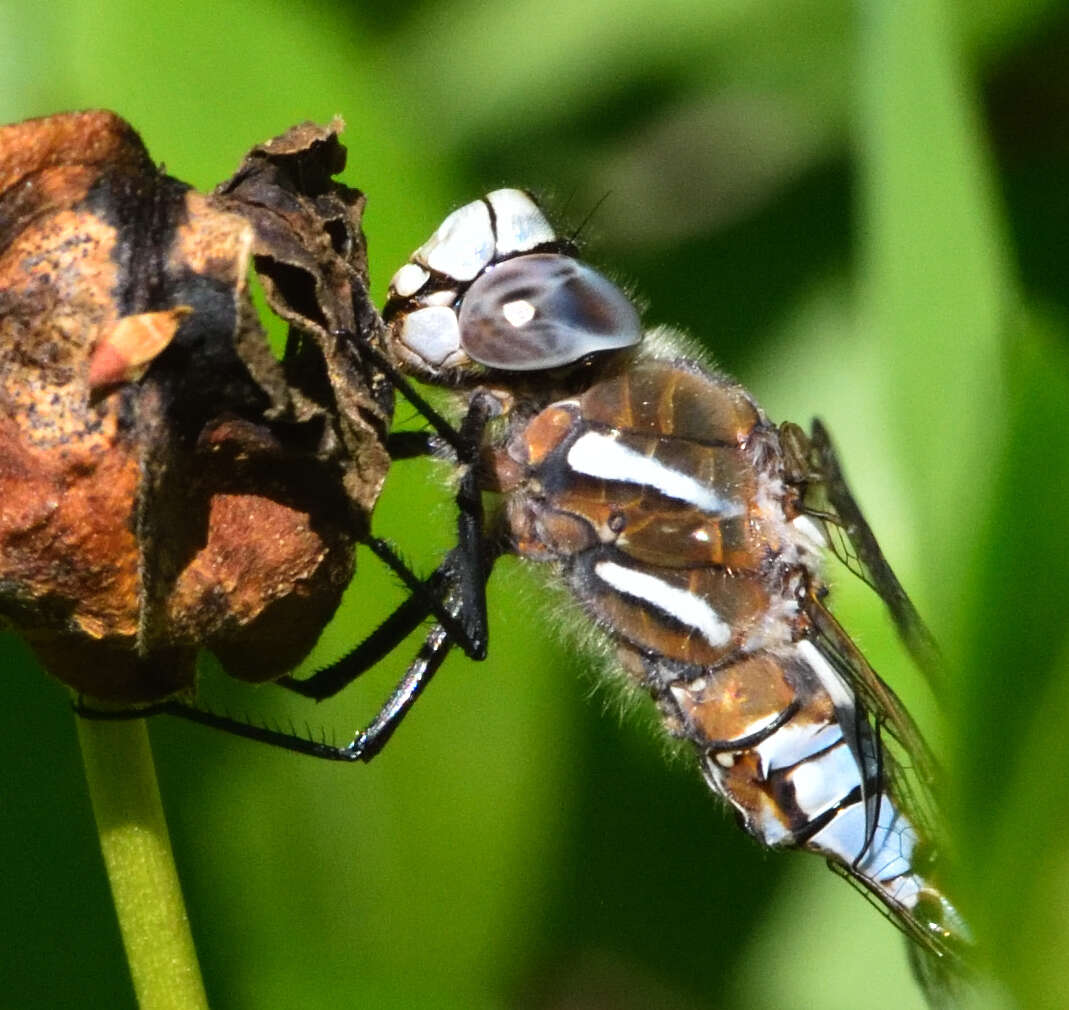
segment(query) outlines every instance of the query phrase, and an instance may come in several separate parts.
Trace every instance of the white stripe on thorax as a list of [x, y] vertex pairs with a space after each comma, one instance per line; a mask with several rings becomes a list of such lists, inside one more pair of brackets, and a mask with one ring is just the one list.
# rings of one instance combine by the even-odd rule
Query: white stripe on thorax
[[652, 487], [665, 496], [692, 504], [709, 514], [730, 517], [741, 515], [744, 510], [741, 502], [722, 498], [714, 489], [703, 484], [688, 475], [663, 464], [620, 442], [616, 437], [594, 431], [588, 431], [578, 438], [568, 452], [567, 461], [576, 472], [596, 478]]
[[731, 628], [706, 601], [687, 590], [670, 585], [658, 577], [609, 561], [599, 561], [594, 566], [594, 572], [601, 579], [619, 592], [646, 601], [681, 624], [698, 630], [711, 646], [720, 646], [727, 644], [731, 638]]

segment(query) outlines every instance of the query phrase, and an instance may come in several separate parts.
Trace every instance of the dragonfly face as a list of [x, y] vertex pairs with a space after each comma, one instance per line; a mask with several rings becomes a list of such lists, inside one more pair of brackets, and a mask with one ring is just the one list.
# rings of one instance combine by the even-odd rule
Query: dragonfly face
[[882, 557], [844, 483], [825, 432], [817, 422], [810, 440], [795, 425], [774, 426], [744, 388], [709, 367], [676, 335], [661, 332], [643, 340], [637, 316], [623, 292], [569, 254], [529, 195], [505, 189], [456, 211], [394, 277], [386, 309], [388, 354], [409, 372], [458, 390], [461, 408], [498, 416], [479, 430], [479, 451], [469, 464], [479, 489], [501, 492], [505, 506], [485, 524], [492, 554], [507, 552], [550, 565], [617, 655], [620, 667], [654, 698], [669, 734], [690, 741], [709, 787], [733, 807], [745, 829], [766, 845], [813, 850], [876, 897], [912, 937], [939, 955], [967, 936], [959, 916], [933, 880], [924, 853], [932, 849], [934, 821], [928, 800], [935, 768], [910, 717], [828, 612], [820, 569], [829, 524], [842, 523], [864, 574], [888, 602], [906, 638], [924, 639], [923, 628]]

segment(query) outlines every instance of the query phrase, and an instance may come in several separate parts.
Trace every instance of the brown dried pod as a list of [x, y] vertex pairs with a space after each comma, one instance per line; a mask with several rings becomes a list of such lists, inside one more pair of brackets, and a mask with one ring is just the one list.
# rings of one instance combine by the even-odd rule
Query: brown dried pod
[[[340, 330], [374, 340], [380, 322], [367, 296], [361, 216], [363, 196], [331, 179], [345, 162], [336, 122], [325, 128], [304, 125], [254, 150], [231, 182], [207, 196], [158, 171], [132, 128], [109, 111], [63, 114], [0, 128], [0, 616], [27, 638], [47, 670], [92, 699], [126, 705], [159, 700], [193, 687], [195, 651], [207, 647], [237, 677], [255, 681], [277, 678], [305, 656], [334, 611], [352, 574], [354, 544], [364, 535], [388, 465], [384, 442], [393, 402], [390, 388], [359, 358], [357, 341], [339, 339]], [[271, 352], [247, 292], [250, 263], [263, 274], [270, 304], [292, 324], [287, 356], [280, 363]]]

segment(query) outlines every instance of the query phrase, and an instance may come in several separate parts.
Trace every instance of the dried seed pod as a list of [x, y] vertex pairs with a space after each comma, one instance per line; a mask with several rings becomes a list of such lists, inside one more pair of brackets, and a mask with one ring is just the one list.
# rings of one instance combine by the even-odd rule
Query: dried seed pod
[[[158, 171], [132, 128], [110, 112], [61, 114], [0, 129], [0, 616], [25, 635], [46, 667], [62, 681], [95, 699], [122, 704], [152, 701], [192, 688], [196, 649], [210, 648], [236, 677], [268, 680], [290, 669], [313, 645], [352, 575], [353, 544], [364, 534], [389, 461], [383, 443], [392, 407], [390, 388], [360, 359], [358, 342], [338, 340], [339, 329], [374, 340], [380, 323], [367, 297], [360, 193], [331, 180], [345, 159], [336, 124], [299, 127], [251, 153], [234, 180], [207, 196]], [[264, 270], [269, 301], [293, 324], [289, 353], [280, 363], [271, 352], [246, 290], [250, 265]]]

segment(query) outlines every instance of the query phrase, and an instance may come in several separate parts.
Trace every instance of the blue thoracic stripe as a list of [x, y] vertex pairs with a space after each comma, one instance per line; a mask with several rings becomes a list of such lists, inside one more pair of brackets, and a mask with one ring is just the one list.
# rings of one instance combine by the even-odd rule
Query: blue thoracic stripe
[[573, 444], [567, 454], [567, 462], [575, 472], [595, 478], [651, 488], [668, 498], [686, 502], [695, 506], [711, 516], [729, 518], [743, 515], [746, 507], [741, 501], [724, 498], [712, 487], [621, 442], [615, 433], [609, 434], [596, 431], [585, 431]]

